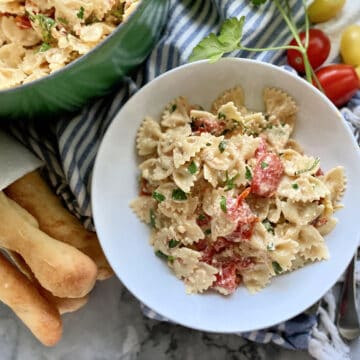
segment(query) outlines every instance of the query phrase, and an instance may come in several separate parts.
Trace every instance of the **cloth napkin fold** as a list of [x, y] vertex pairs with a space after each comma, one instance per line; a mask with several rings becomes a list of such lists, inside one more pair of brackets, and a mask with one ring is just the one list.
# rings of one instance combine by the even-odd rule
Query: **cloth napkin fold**
[[[87, 106], [74, 117], [64, 116], [52, 122], [44, 122], [40, 119], [31, 122], [15, 121], [5, 125], [6, 129], [14, 135], [46, 163], [45, 175], [59, 196], [63, 199], [70, 211], [80, 218], [86, 227], [94, 230], [91, 215], [90, 197], [91, 193], [91, 178], [96, 154], [104, 133], [115, 115], [130, 96], [145, 84], [164, 72], [186, 62], [194, 46], [210, 32], [217, 32], [225, 18], [247, 16], [244, 29], [243, 44], [249, 47], [262, 47], [283, 45], [289, 42], [292, 36], [271, 0], [258, 9], [245, 0], [171, 0], [168, 22], [162, 37], [144, 64], [135, 72], [118, 84], [118, 88], [111, 94]], [[335, 303], [334, 295], [330, 291], [325, 297], [323, 303], [328, 305], [320, 308], [318, 315], [305, 313], [274, 327], [241, 335], [253, 341], [264, 343], [273, 342], [281, 346], [292, 349], [307, 349], [316, 359], [347, 359], [349, 349], [341, 340], [333, 324]], [[342, 112], [358, 140], [360, 135], [360, 92]], [[249, 58], [281, 65], [285, 63], [284, 53], [280, 51], [274, 52], [250, 53], [239, 51], [229, 55]], [[304, 13], [301, 0], [290, 1], [294, 18], [300, 30], [304, 22]], [[354, 7], [347, 10], [352, 19], [360, 20], [360, 7], [358, 2], [351, 2]], [[150, 309], [142, 307], [144, 314], [155, 319], [164, 320]], [[338, 24], [334, 36], [340, 33]], [[330, 22], [327, 29], [331, 31]]]

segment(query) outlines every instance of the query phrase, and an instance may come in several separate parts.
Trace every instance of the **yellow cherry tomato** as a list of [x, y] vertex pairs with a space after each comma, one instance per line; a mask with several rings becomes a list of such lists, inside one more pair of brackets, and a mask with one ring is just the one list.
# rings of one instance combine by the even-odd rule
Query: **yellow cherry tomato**
[[360, 82], [360, 66], [357, 66], [355, 69], [356, 72]]
[[360, 65], [360, 25], [353, 24], [345, 28], [342, 34], [340, 46], [340, 51], [343, 61], [347, 64], [357, 66], [355, 65]]
[[307, 10], [309, 18], [312, 23], [318, 23], [327, 21], [334, 17], [341, 10], [345, 3], [345, 0], [314, 0], [310, 5]]

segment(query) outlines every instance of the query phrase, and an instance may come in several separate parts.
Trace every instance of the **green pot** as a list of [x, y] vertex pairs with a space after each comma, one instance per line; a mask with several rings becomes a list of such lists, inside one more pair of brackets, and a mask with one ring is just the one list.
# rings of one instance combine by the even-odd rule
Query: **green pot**
[[70, 112], [76, 111], [91, 100], [107, 93], [131, 70], [143, 62], [149, 54], [159, 37], [166, 21], [169, 5], [168, 0], [142, 0], [139, 6], [126, 22], [122, 24], [109, 36], [91, 51], [63, 68], [41, 79], [7, 90], [0, 91], [0, 119], [5, 120], [13, 118], [20, 118], [49, 117], [57, 113]]

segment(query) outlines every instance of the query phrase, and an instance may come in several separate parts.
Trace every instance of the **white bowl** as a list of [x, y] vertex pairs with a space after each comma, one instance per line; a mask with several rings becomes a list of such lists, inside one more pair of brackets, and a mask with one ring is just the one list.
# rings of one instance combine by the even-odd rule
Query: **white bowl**
[[[356, 249], [359, 238], [358, 212], [360, 201], [360, 191], [358, 185], [360, 177], [360, 151], [347, 125], [339, 112], [328, 99], [311, 85], [293, 74], [269, 64], [243, 59], [226, 58], [214, 64], [203, 62], [188, 64], [166, 73], [146, 85], [125, 104], [110, 126], [104, 138], [97, 157], [93, 176], [92, 203], [96, 228], [104, 251], [117, 276], [133, 295], [155, 311], [175, 322], [191, 328], [208, 331], [226, 333], [249, 331], [274, 325], [297, 315], [315, 302], [331, 288], [345, 269]], [[343, 164], [348, 179], [347, 190], [343, 199], [344, 208], [335, 215], [340, 220], [336, 228], [326, 239], [330, 254], [330, 260], [312, 264], [294, 272], [274, 278], [270, 285], [255, 295], [250, 294], [244, 287], [240, 287], [232, 296], [226, 297], [213, 293], [198, 295], [186, 295], [183, 282], [176, 278], [166, 264], [155, 256], [149, 242], [149, 228], [138, 220], [129, 207], [129, 202], [138, 195], [138, 171], [135, 147], [135, 137], [139, 125], [147, 114], [158, 119], [164, 107], [174, 98], [180, 95], [187, 96], [191, 102], [209, 108], [211, 101], [223, 91], [240, 84], [245, 92], [245, 104], [252, 109], [263, 110], [262, 95], [263, 88], [268, 86], [281, 88], [295, 98], [299, 106], [299, 111], [295, 137], [309, 154], [320, 156], [323, 170]]]

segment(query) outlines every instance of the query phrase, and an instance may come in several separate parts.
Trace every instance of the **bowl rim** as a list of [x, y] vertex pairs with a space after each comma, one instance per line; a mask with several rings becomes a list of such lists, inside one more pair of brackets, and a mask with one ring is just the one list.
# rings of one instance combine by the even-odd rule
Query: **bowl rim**
[[[91, 204], [93, 211], [93, 218], [95, 226], [98, 232], [98, 217], [96, 215], [100, 210], [97, 205], [97, 199], [101, 193], [97, 184], [101, 177], [98, 169], [101, 167], [100, 159], [105, 147], [106, 137], [110, 134], [111, 130], [119, 120], [117, 119], [125, 106], [130, 102], [134, 102], [138, 94], [144, 89], [151, 86], [160, 81], [165, 77], [174, 72], [182, 71], [182, 69], [203, 63], [207, 63], [208, 60], [195, 61], [197, 62], [188, 63], [172, 69], [160, 75], [146, 84], [135, 94], [126, 101], [114, 117], [114, 119], [105, 132], [97, 153], [94, 165], [91, 186], [92, 191]], [[321, 98], [332, 111], [332, 112], [340, 117], [342, 121], [345, 121], [338, 108], [321, 92], [304, 79], [293, 73], [276, 65], [253, 59], [249, 59], [230, 57], [226, 57], [218, 61], [222, 62], [233, 61], [240, 63], [255, 63], [284, 73], [295, 80], [301, 83], [314, 92]], [[250, 329], [246, 330], [222, 329], [220, 330], [205, 328], [201, 325], [190, 325], [184, 322], [180, 319], [175, 319], [164, 314], [158, 309], [155, 311], [162, 317], [166, 317], [170, 322], [200, 331], [205, 331], [211, 333], [233, 334], [239, 332], [243, 332], [256, 331], [280, 324], [304, 312], [309, 307], [305, 307], [299, 311], [290, 313], [276, 322], [267, 323], [262, 326], [258, 325]], [[357, 153], [358, 158], [360, 159], [360, 150], [351, 131], [349, 126], [344, 123], [343, 129], [347, 136], [351, 136], [352, 140], [349, 144]], [[123, 286], [140, 302], [144, 304], [151, 309], [150, 305], [136, 294], [131, 287], [128, 287], [128, 282], [124, 283], [115, 270], [115, 275]], [[111, 256], [107, 257], [109, 253], [110, 249], [104, 247], [105, 243], [99, 233], [98, 234], [100, 245], [110, 264], [110, 260]], [[323, 297], [326, 292], [333, 287], [337, 280], [335, 278], [334, 282], [331, 282], [322, 293], [319, 298]], [[344, 262], [338, 267], [342, 270], [339, 273], [339, 277], [346, 268], [348, 264]], [[356, 230], [356, 240], [360, 241], [360, 230]], [[309, 306], [313, 305], [309, 303]], [[314, 303], [318, 300], [317, 298]]]
[[125, 22], [121, 22], [108, 36], [101, 41], [93, 48], [85, 54], [80, 56], [74, 60], [67, 64], [61, 68], [47, 75], [31, 81], [27, 83], [15, 86], [8, 89], [0, 89], [0, 96], [5, 94], [9, 94], [22, 91], [27, 88], [32, 87], [40, 83], [44, 83], [50, 81], [54, 78], [60, 77], [63, 72], [68, 71], [69, 68], [76, 67], [80, 63], [86, 61], [87, 57], [91, 57], [94, 52], [97, 52], [113, 37], [127, 24], [128, 24], [137, 13], [141, 12], [148, 2], [151, 2], [151, 0], [139, 0], [140, 2], [136, 9], [131, 13], [129, 17]]

